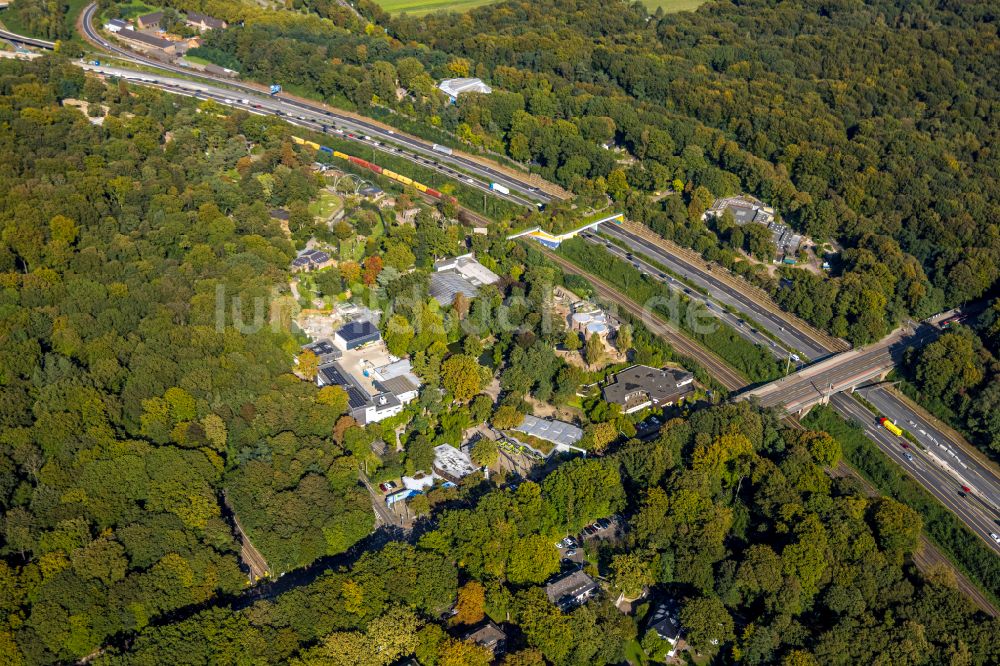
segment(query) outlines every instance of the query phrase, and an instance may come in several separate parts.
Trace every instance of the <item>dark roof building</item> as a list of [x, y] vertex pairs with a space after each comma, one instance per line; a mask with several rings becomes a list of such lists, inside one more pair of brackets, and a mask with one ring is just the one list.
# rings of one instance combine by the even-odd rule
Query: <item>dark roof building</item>
[[119, 38], [128, 42], [133, 46], [141, 50], [159, 49], [168, 53], [173, 53], [175, 49], [175, 43], [165, 39], [150, 35], [130, 29], [122, 29], [116, 33]]
[[505, 652], [506, 646], [506, 635], [497, 624], [488, 619], [485, 624], [465, 634], [464, 640], [473, 642], [482, 647], [487, 649], [495, 656], [500, 656]]
[[583, 604], [598, 591], [599, 587], [593, 579], [580, 569], [555, 578], [546, 585], [546, 594], [550, 601], [564, 611]]
[[676, 651], [677, 643], [680, 639], [681, 632], [678, 617], [678, 609], [676, 601], [671, 600], [661, 602], [654, 607], [647, 620], [647, 630], [656, 632], [659, 637], [669, 642], [672, 648], [668, 656], [672, 656]]
[[147, 30], [154, 29], [159, 29], [161, 23], [164, 15], [162, 11], [158, 11], [137, 17], [137, 26], [141, 29]]
[[341, 367], [336, 362], [319, 367], [317, 374], [317, 383], [320, 387], [327, 386], [339, 386], [344, 389], [348, 396], [348, 405], [351, 410], [363, 409], [369, 400], [368, 394], [359, 387]]
[[196, 12], [186, 12], [185, 23], [189, 26], [202, 31], [214, 29], [223, 29], [227, 27], [226, 21], [217, 18]]
[[[300, 252], [296, 258], [292, 263], [292, 270], [312, 270], [317, 268], [321, 268], [326, 264], [331, 261], [330, 255], [326, 252], [316, 249], [307, 249]], [[272, 218], [274, 216], [272, 210]]]
[[624, 413], [631, 413], [649, 406], [668, 406], [693, 390], [693, 374], [685, 371], [671, 368], [659, 369], [643, 365], [636, 365], [621, 371], [614, 376], [614, 382], [604, 387], [602, 393], [607, 402], [621, 405]]
[[335, 346], [343, 351], [354, 349], [368, 343], [375, 342], [380, 339], [380, 334], [377, 327], [369, 321], [357, 321], [351, 322], [340, 328], [335, 334], [333, 342]]

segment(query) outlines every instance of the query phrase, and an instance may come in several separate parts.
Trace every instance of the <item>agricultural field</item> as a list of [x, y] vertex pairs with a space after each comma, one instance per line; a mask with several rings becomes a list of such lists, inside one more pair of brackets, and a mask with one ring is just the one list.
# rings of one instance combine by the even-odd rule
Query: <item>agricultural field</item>
[[406, 13], [412, 15], [421, 15], [437, 11], [450, 11], [463, 12], [473, 8], [492, 3], [496, 0], [375, 0], [379, 5], [388, 12], [394, 14]]
[[655, 11], [656, 9], [661, 7], [665, 13], [671, 13], [683, 11], [692, 11], [706, 2], [706, 0], [643, 0], [643, 4], [651, 11]]

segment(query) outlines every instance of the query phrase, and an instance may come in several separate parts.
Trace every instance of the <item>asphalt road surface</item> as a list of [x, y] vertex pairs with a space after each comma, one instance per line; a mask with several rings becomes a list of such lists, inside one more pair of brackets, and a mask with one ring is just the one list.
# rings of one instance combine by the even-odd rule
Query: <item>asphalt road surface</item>
[[[993, 545], [997, 545], [990, 536], [990, 532], [1000, 534], [1000, 523], [996, 523], [997, 514], [988, 520], [983, 519], [983, 511], [995, 511], [1000, 505], [1000, 483], [995, 466], [968, 453], [969, 443], [959, 442], [917, 413], [895, 395], [875, 385], [863, 390], [863, 394], [881, 413], [912, 433], [923, 443], [943, 454], [934, 466], [940, 471], [942, 463], [951, 485], [946, 505], [954, 511], [958, 504], [952, 499], [955, 483], [972, 488], [980, 506], [979, 520], [969, 521], [963, 513], [955, 511], [973, 531]], [[645, 255], [709, 292], [710, 296], [744, 314], [748, 322], [755, 322], [780, 340], [789, 348], [798, 350], [807, 358], [814, 360], [830, 355], [832, 351], [825, 343], [814, 338], [802, 327], [792, 326], [756, 303], [752, 298], [718, 279], [684, 257], [670, 253], [652, 242], [613, 225], [601, 225], [601, 232], [623, 241], [634, 249], [634, 257]], [[851, 400], [853, 414], [865, 414], [864, 420], [875, 423], [877, 416], [855, 401]], [[943, 477], [938, 475], [938, 485], [928, 485], [930, 477], [917, 479], [934, 494], [941, 497]], [[813, 387], [801, 386], [797, 397], [819, 390], [821, 382], [817, 381]], [[842, 379], [850, 376], [852, 368], [835, 370], [836, 376]], [[931, 338], [929, 334], [910, 342], [925, 342]], [[942, 443], [956, 455], [951, 457], [940, 447]], [[901, 454], [892, 457], [898, 462], [909, 461]], [[883, 445], [866, 429], [866, 433], [878, 444]], [[839, 400], [830, 402], [836, 409]], [[833, 377], [827, 377], [826, 386]]]
[[551, 196], [534, 186], [527, 176], [520, 178], [459, 155], [447, 155], [433, 150], [433, 143], [425, 141], [386, 129], [379, 125], [335, 110], [317, 102], [308, 102], [281, 95], [269, 96], [263, 86], [247, 84], [220, 77], [216, 77], [188, 68], [150, 58], [123, 48], [108, 40], [93, 27], [93, 20], [97, 10], [96, 3], [91, 3], [82, 11], [81, 22], [85, 37], [91, 42], [121, 58], [147, 66], [209, 81], [223, 87], [216, 89], [228, 90], [225, 97], [236, 98], [262, 95], [272, 101], [268, 108], [279, 110], [287, 117], [318, 120], [324, 118], [371, 137], [375, 140], [399, 145], [409, 151], [455, 167], [469, 173], [508, 187], [518, 202], [533, 206], [535, 201], [544, 203], [553, 200]]
[[878, 445], [880, 449], [954, 513], [995, 551], [1000, 555], [1000, 545], [991, 537], [990, 533], [1000, 533], [999, 515], [974, 494], [963, 492], [961, 482], [949, 468], [943, 468], [938, 458], [894, 435], [879, 424], [875, 416], [867, 409], [848, 395], [838, 394], [831, 398], [830, 404], [838, 413], [861, 426], [866, 436]]
[[[700, 303], [709, 315], [726, 324], [747, 341], [765, 348], [774, 356], [782, 361], [790, 360], [795, 352], [780, 345], [758, 331], [741, 317], [718, 305], [716, 300], [692, 289], [647, 261], [643, 255], [632, 255], [614, 243], [609, 242], [590, 232], [583, 232], [579, 235], [586, 241], [604, 247], [606, 251], [629, 263], [639, 271], [665, 284], [677, 294], [682, 294], [694, 303]], [[615, 225], [602, 225], [604, 233], [608, 233], [606, 229], [615, 228]], [[791, 367], [798, 367], [799, 364], [793, 361]]]
[[707, 291], [715, 301], [735, 309], [766, 330], [787, 349], [797, 351], [804, 359], [813, 360], [829, 355], [832, 351], [812, 340], [804, 331], [800, 331], [744, 294], [683, 258], [669, 253], [652, 242], [615, 225], [605, 224], [600, 229], [602, 233], [625, 243], [637, 253], [643, 254], [674, 272], [698, 287]]

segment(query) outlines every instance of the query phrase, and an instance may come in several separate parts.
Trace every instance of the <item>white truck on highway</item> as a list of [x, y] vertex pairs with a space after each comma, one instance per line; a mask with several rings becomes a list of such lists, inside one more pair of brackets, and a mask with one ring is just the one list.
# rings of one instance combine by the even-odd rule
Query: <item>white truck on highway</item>
[[440, 145], [435, 143], [432, 147], [433, 150], [447, 155], [451, 155], [454, 151], [452, 149], [446, 146]]
[[510, 191], [507, 187], [495, 182], [491, 182], [490, 189], [493, 191], [499, 192], [506, 195], [510, 195]]

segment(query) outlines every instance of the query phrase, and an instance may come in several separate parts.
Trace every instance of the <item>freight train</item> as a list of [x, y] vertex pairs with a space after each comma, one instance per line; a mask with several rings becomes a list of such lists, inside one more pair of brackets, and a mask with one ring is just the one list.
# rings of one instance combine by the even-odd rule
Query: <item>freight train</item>
[[403, 184], [414, 188], [418, 191], [431, 197], [454, 204], [458, 203], [456, 198], [429, 187], [406, 176], [384, 168], [374, 163], [358, 158], [305, 139], [292, 135], [293, 142], [336, 157]]

